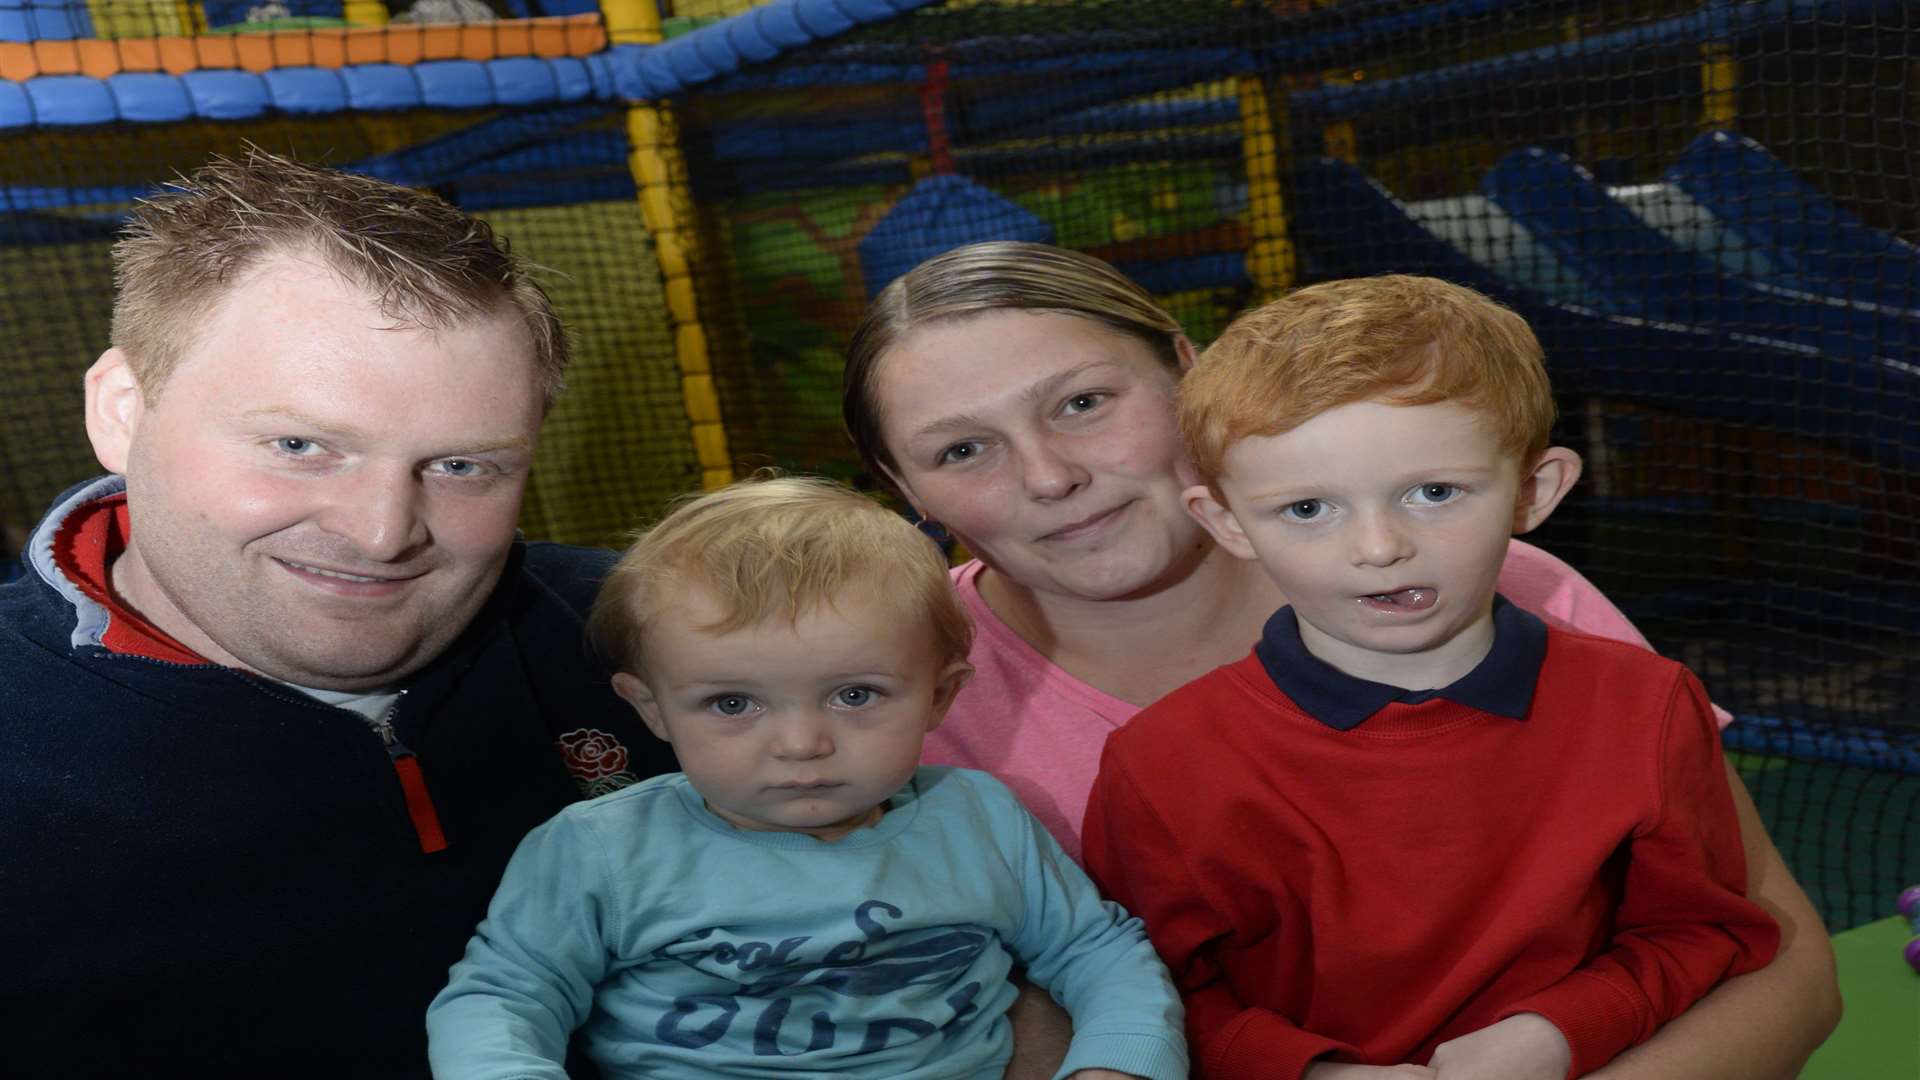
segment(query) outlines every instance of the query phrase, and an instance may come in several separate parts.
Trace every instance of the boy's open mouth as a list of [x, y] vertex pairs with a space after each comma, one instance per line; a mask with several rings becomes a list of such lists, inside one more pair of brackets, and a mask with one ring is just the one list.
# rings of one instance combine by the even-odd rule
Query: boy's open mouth
[[1437, 591], [1429, 587], [1410, 587], [1391, 592], [1365, 595], [1359, 598], [1363, 604], [1376, 610], [1418, 611], [1431, 608], [1437, 600]]

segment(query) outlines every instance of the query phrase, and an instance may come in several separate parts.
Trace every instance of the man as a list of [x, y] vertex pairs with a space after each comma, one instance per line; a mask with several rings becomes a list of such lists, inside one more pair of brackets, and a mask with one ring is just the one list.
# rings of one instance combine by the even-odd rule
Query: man
[[425, 1076], [423, 1013], [480, 917], [518, 839], [568, 802], [673, 768], [671, 756], [632, 722], [583, 646], [583, 614], [612, 554], [516, 541], [514, 525], [542, 419], [562, 383], [567, 343], [546, 297], [486, 226], [429, 195], [252, 152], [239, 161], [217, 160], [137, 210], [119, 246], [112, 346], [86, 374], [86, 429], [108, 476], [65, 494], [28, 542], [25, 577], [0, 588], [0, 997], [9, 1075]]

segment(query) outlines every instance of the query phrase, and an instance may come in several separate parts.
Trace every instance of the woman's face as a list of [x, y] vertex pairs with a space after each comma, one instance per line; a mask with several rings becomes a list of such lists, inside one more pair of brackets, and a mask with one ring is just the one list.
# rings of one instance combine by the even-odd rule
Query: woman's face
[[930, 325], [904, 336], [877, 364], [872, 388], [900, 486], [920, 513], [940, 522], [986, 564], [1033, 590], [1090, 599], [1118, 599], [1150, 588], [1210, 543], [1183, 508], [1179, 493], [1194, 481], [1175, 425], [1172, 395], [1176, 380], [1146, 343], [1074, 315], [1007, 310]]

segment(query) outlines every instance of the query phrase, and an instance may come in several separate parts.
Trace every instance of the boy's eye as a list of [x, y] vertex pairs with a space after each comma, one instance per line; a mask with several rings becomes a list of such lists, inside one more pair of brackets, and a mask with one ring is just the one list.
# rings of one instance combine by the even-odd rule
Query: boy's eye
[[1320, 516], [1324, 508], [1320, 500], [1312, 499], [1307, 499], [1288, 504], [1282, 511], [1283, 516], [1295, 521], [1304, 521], [1313, 519]]
[[836, 691], [835, 696], [836, 703], [843, 706], [853, 708], [861, 708], [871, 703], [876, 695], [872, 688], [863, 686], [849, 686]]
[[1460, 491], [1455, 485], [1443, 483], [1430, 483], [1421, 485], [1414, 490], [1412, 501], [1425, 504], [1437, 504], [1446, 502], [1454, 498]]
[[281, 437], [274, 440], [275, 448], [291, 456], [305, 456], [317, 450], [317, 446], [310, 440], [298, 437]]
[[709, 706], [713, 711], [725, 716], [740, 716], [752, 709], [752, 700], [745, 695], [731, 694], [723, 694], [710, 699]]

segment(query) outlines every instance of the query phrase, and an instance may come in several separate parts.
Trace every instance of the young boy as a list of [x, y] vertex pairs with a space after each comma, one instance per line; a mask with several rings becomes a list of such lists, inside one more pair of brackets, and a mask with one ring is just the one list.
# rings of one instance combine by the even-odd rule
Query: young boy
[[971, 630], [936, 547], [903, 519], [869, 499], [827, 481], [779, 477], [741, 483], [683, 504], [625, 553], [602, 587], [589, 623], [596, 644], [618, 667], [613, 688], [676, 753], [683, 770], [569, 808], [527, 836], [512, 860], [484, 921], [427, 1016], [435, 1077], [556, 1077], [574, 1028], [605, 1077], [797, 1076], [1000, 1078], [1010, 1056], [1008, 973], [1016, 960], [1070, 1010], [1076, 1028], [1060, 1077], [1177, 1079], [1187, 1072], [1179, 1001], [1139, 922], [1107, 902], [1004, 786], [979, 772], [918, 766], [924, 734], [938, 724], [967, 675]]
[[1087, 813], [1084, 861], [1110, 895], [1143, 917], [1186, 1002], [1197, 1075], [1216, 1078], [1553, 1077], [1583, 1075], [1648, 1036], [1728, 976], [1764, 965], [1777, 946], [1777, 926], [1744, 896], [1747, 872], [1711, 709], [1699, 682], [1682, 667], [1637, 647], [1550, 628], [1493, 593], [1509, 537], [1540, 525], [1579, 475], [1578, 455], [1548, 443], [1554, 408], [1538, 342], [1521, 318], [1470, 290], [1432, 279], [1392, 276], [1316, 285], [1240, 317], [1181, 383], [1181, 422], [1203, 484], [1186, 491], [1188, 507], [1228, 553], [1260, 562], [1288, 598], [1249, 657], [1178, 689], [1110, 737]]

